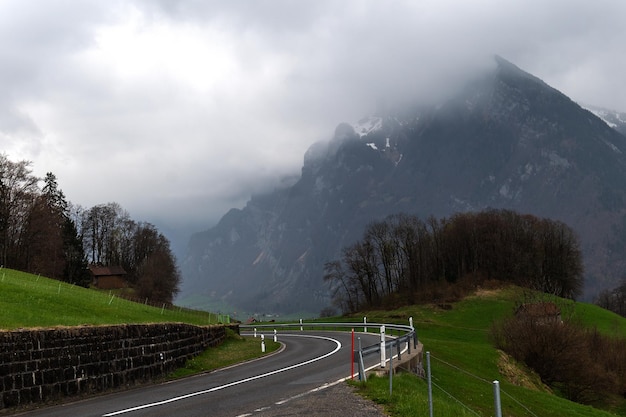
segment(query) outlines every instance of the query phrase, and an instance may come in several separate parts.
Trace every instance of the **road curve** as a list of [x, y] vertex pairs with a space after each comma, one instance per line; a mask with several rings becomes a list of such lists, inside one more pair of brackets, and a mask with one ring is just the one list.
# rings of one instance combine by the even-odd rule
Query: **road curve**
[[[166, 383], [138, 388], [56, 406], [43, 408], [20, 414], [26, 416], [65, 417], [69, 415], [75, 416], [114, 417], [162, 416], [250, 416], [261, 413], [268, 414], [293, 400], [323, 388], [350, 375], [351, 334], [344, 332], [308, 332], [278, 333], [278, 340], [284, 344], [284, 349], [277, 354], [229, 368]], [[364, 346], [375, 343], [380, 339], [376, 334], [358, 334]], [[376, 363], [377, 358], [369, 358], [370, 365]], [[273, 337], [273, 333], [265, 336]]]

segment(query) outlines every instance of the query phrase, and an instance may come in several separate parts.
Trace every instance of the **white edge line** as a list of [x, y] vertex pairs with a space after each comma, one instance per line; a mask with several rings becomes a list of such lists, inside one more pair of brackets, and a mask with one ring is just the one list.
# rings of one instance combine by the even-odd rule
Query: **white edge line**
[[[297, 399], [310, 394], [332, 387], [341, 383], [351, 378], [351, 377], [358, 376], [358, 373], [345, 377], [330, 383], [326, 383], [303, 393], [298, 394], [294, 396], [279, 401], [274, 404], [278, 405], [282, 405], [292, 400]], [[365, 369], [365, 372], [369, 371], [375, 368], [379, 368], [381, 364], [375, 364]], [[406, 346], [400, 353], [404, 353], [408, 351], [408, 349]], [[390, 362], [390, 359], [387, 359], [386, 362]], [[396, 358], [397, 354], [392, 357]]]
[[334, 342], [337, 344], [336, 348], [332, 351], [323, 355], [304, 362], [298, 363], [285, 368], [278, 369], [267, 373], [254, 376], [209, 389], [191, 393], [184, 395], [156, 402], [146, 404], [109, 413], [103, 415], [103, 417], [111, 417], [143, 409], [159, 406], [208, 393], [217, 391], [251, 381], [273, 375], [315, 362], [330, 356], [334, 354], [341, 349], [342, 344], [338, 340], [323, 336], [305, 335], [295, 335], [297, 334], [287, 335], [283, 334], [283, 336], [317, 338], [327, 340]]

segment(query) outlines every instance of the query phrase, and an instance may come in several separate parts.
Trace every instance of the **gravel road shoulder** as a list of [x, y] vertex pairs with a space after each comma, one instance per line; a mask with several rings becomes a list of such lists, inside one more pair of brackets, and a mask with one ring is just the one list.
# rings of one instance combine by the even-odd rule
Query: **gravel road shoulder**
[[340, 383], [333, 386], [309, 393], [297, 398], [292, 399], [282, 404], [274, 404], [269, 408], [255, 411], [251, 416], [256, 417], [276, 417], [299, 416], [306, 415], [309, 417], [332, 417], [336, 416], [347, 417], [385, 417], [389, 415], [384, 412], [382, 407], [356, 393], [354, 388], [345, 383]]

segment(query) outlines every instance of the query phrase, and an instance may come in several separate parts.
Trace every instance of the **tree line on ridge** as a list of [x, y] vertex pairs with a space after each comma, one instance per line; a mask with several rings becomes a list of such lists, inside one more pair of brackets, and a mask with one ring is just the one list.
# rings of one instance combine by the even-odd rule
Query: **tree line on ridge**
[[127, 273], [126, 279], [138, 298], [170, 303], [178, 291], [180, 276], [169, 242], [151, 223], [134, 221], [118, 203], [101, 204], [87, 209], [69, 203], [58, 185], [55, 174], [47, 173], [43, 180], [33, 175], [30, 161], [13, 162], [0, 153], [0, 265], [84, 286], [90, 285], [90, 278], [87, 268], [89, 264], [123, 267]]
[[565, 298], [574, 299], [581, 294], [583, 285], [582, 257], [577, 237], [571, 228], [562, 222], [519, 214], [513, 211], [493, 209], [480, 212], [458, 213], [449, 218], [421, 220], [416, 216], [404, 214], [391, 215], [384, 220], [371, 223], [366, 229], [362, 239], [343, 249], [341, 258], [325, 264], [324, 278], [330, 285], [335, 305], [345, 313], [355, 312], [368, 308], [383, 307], [394, 302], [412, 303], [427, 297], [436, 297], [437, 289], [447, 284], [464, 283], [478, 286], [483, 280], [496, 280], [508, 282]]

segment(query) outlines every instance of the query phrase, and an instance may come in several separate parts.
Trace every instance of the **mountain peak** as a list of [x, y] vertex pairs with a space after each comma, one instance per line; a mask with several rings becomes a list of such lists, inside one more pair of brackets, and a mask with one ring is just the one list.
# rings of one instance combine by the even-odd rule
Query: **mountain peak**
[[531, 81], [535, 82], [539, 84], [543, 87], [551, 88], [544, 81], [533, 75], [523, 70], [514, 64], [509, 61], [498, 55], [494, 55], [494, 59], [497, 65], [496, 73], [499, 79], [505, 81], [510, 82], [514, 80], [522, 80]]
[[371, 116], [352, 125], [345, 123], [338, 126], [332, 140], [311, 146], [305, 155], [301, 179], [294, 185], [250, 201], [244, 209], [224, 216], [218, 225], [193, 237], [183, 269], [184, 280], [182, 294], [202, 294], [214, 302], [232, 304], [238, 311], [290, 313], [319, 310], [330, 303], [329, 290], [322, 280], [325, 263], [341, 258], [342, 249], [358, 240], [368, 224], [396, 213], [413, 214], [423, 219], [447, 217], [461, 211], [501, 208], [562, 221], [572, 226], [580, 237], [585, 259], [587, 300], [603, 288], [612, 287], [626, 266], [626, 138], [558, 91], [500, 56], [495, 56], [496, 68], [439, 106]]
[[520, 71], [524, 72], [518, 67], [516, 65], [497, 54], [495, 56], [494, 54], [494, 59], [498, 67], [515, 69], [516, 71]]
[[536, 79], [538, 79], [509, 61], [499, 55], [495, 55], [494, 57], [495, 63], [496, 61], [498, 71], [504, 73], [520, 75], [527, 77], [531, 77]]

